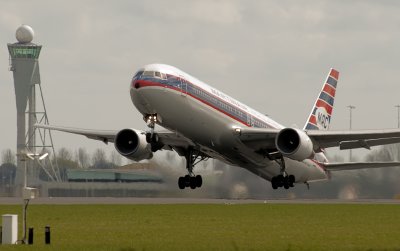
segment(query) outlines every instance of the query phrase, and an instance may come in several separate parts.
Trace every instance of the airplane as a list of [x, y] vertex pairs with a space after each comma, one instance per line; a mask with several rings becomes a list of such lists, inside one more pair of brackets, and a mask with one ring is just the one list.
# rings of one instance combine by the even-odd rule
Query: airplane
[[[130, 87], [131, 100], [147, 124], [148, 130], [141, 130], [130, 128], [119, 130], [96, 130], [36, 124], [35, 127], [82, 135], [106, 143], [112, 142], [119, 153], [130, 160], [139, 161], [152, 158], [154, 152], [161, 150], [172, 150], [186, 159], [187, 174], [178, 178], [179, 189], [189, 188], [194, 189], [202, 187], [203, 181], [202, 175], [195, 175], [194, 168], [199, 162], [212, 158], [217, 159], [231, 165], [244, 168], [266, 180], [270, 181], [273, 189], [283, 188], [288, 189], [296, 184], [305, 183], [309, 188], [309, 182], [329, 179], [332, 171], [399, 166], [400, 162], [358, 162], [330, 163], [325, 154], [325, 148], [338, 147], [342, 150], [360, 148], [369, 149], [373, 146], [396, 143], [400, 142], [400, 129], [338, 131], [328, 130], [331, 121], [339, 72], [331, 68], [303, 129], [286, 127], [194, 77], [172, 66], [163, 64], [149, 64], [138, 70], [131, 80]], [[156, 125], [162, 126], [164, 130], [155, 130]]]

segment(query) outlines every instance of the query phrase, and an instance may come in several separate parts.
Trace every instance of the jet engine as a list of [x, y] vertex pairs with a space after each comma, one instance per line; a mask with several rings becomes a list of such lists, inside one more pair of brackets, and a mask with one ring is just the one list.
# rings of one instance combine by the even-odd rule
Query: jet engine
[[114, 143], [116, 149], [120, 154], [129, 159], [136, 161], [140, 161], [145, 159], [149, 159], [153, 157], [153, 154], [151, 150], [150, 144], [147, 143], [145, 133], [143, 132], [132, 129], [123, 129], [116, 135]]
[[314, 153], [313, 147], [313, 143], [307, 134], [303, 131], [298, 129], [290, 128], [285, 128], [280, 131], [276, 137], [275, 142], [277, 148], [279, 152], [281, 152], [283, 156], [299, 161], [303, 161], [305, 159], [312, 157]]

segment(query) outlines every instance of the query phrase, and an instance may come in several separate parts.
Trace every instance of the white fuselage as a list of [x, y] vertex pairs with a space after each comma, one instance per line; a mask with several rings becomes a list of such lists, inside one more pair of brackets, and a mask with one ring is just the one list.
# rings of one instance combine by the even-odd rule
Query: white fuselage
[[[233, 165], [245, 168], [265, 179], [269, 180], [280, 173], [280, 168], [279, 164], [255, 152], [240, 141], [233, 133], [233, 127], [253, 127], [282, 129], [284, 126], [202, 82], [186, 73], [174, 67], [160, 64], [152, 64], [144, 67], [138, 72], [143, 72], [139, 78], [134, 77], [131, 84], [130, 92], [132, 100], [135, 106], [143, 115], [152, 114], [158, 114], [158, 124], [172, 131], [180, 134], [194, 142], [202, 152], [212, 157]], [[297, 183], [327, 179], [327, 174], [324, 169], [317, 164], [315, 160], [326, 162], [326, 157], [321, 153], [316, 153], [313, 159], [309, 159], [299, 162], [285, 157], [286, 173], [295, 175]]]

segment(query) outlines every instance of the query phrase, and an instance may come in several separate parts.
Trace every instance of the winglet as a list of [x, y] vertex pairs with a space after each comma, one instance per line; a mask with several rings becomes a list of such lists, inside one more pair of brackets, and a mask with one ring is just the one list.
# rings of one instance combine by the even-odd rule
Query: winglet
[[333, 110], [335, 96], [337, 83], [339, 77], [339, 73], [336, 69], [331, 68], [321, 91], [315, 103], [304, 128], [306, 130], [328, 130], [330, 123]]

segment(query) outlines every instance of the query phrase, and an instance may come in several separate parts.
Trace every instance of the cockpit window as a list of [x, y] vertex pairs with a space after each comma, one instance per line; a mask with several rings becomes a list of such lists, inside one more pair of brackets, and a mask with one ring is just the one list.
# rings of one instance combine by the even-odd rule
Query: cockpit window
[[143, 76], [152, 77], [154, 76], [154, 71], [144, 71], [143, 74]]
[[147, 77], [156, 77], [162, 79], [167, 79], [167, 75], [164, 73], [162, 73], [158, 71], [144, 71], [143, 73], [142, 71], [142, 76]]
[[134, 76], [134, 77], [132, 78], [137, 79], [143, 74], [143, 71], [138, 71]]
[[135, 75], [135, 77], [139, 76], [143, 74], [143, 71], [138, 71]]

